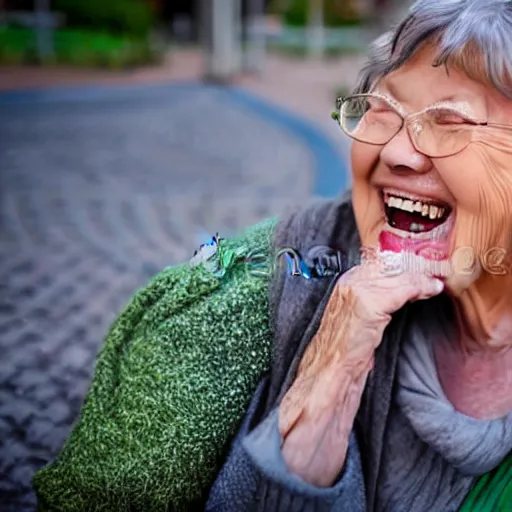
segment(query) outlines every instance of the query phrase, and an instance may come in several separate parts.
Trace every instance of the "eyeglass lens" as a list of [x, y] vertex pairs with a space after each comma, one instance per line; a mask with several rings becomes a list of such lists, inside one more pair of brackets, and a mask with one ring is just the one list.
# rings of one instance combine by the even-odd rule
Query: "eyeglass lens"
[[[400, 132], [404, 123], [404, 119], [389, 102], [376, 96], [353, 96], [343, 101], [340, 110], [340, 124], [345, 133], [352, 138], [361, 142], [377, 145], [384, 145]], [[447, 156], [459, 152], [467, 146], [471, 139], [471, 132], [467, 125], [453, 122], [453, 112], [436, 109], [430, 109], [418, 115], [414, 115], [407, 119], [407, 127], [409, 135], [417, 150], [429, 156], [435, 157]]]

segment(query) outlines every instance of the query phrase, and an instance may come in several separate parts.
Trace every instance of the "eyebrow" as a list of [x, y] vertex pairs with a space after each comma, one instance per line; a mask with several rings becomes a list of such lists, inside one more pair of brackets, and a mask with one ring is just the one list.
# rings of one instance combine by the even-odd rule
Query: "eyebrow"
[[[402, 103], [404, 101], [397, 92], [397, 90], [393, 83], [385, 82], [381, 82], [380, 84], [376, 84], [375, 90], [381, 94], [388, 95], [392, 99], [398, 103]], [[441, 98], [435, 102], [435, 105], [454, 103], [458, 104], [463, 103], [468, 103], [467, 100], [463, 100], [457, 98], [452, 94]], [[378, 90], [381, 88], [382, 90]]]
[[[384, 91], [380, 90], [379, 92], [382, 94], [388, 95], [395, 101], [401, 104], [404, 100], [399, 93], [395, 84], [391, 81], [389, 81], [385, 78], [379, 82], [375, 84], [374, 90], [384, 89]], [[437, 100], [434, 104], [447, 104], [451, 103], [458, 104], [466, 104], [470, 106], [468, 99], [459, 97], [453, 94], [451, 94]]]
[[370, 91], [372, 95], [373, 94], [382, 98], [389, 103], [392, 107], [396, 109], [401, 116], [404, 117], [408, 115], [408, 113], [399, 101], [391, 94], [386, 91], [381, 91], [377, 88], [375, 88]]
[[[440, 108], [450, 108], [473, 121], [477, 120], [478, 118], [472, 105], [467, 99], [458, 98], [452, 94], [438, 100], [433, 104], [426, 107], [420, 110], [420, 113], [431, 109]], [[374, 92], [390, 99], [403, 109], [401, 100], [397, 99], [401, 96], [397, 92], [396, 88], [392, 82], [381, 81], [375, 85]]]
[[472, 121], [477, 121], [478, 117], [475, 112], [471, 104], [466, 100], [458, 100], [453, 97], [455, 96], [450, 96], [449, 98], [438, 101], [422, 110], [423, 111], [446, 108], [454, 111]]

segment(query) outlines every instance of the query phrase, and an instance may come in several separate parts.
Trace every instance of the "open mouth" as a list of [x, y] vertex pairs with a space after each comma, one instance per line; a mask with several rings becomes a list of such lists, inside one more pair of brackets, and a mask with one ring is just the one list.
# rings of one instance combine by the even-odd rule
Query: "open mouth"
[[379, 236], [379, 247], [381, 256], [392, 265], [416, 272], [427, 273], [438, 276], [446, 276], [450, 274], [450, 265], [449, 261], [451, 232], [454, 225], [455, 213], [451, 205], [436, 199], [413, 195], [394, 189], [383, 189], [382, 194], [386, 223]]
[[385, 214], [388, 225], [395, 229], [413, 234], [420, 234], [430, 232], [444, 224], [450, 216], [452, 209], [448, 204], [431, 199], [415, 197], [402, 192], [384, 190], [382, 193], [383, 197]]

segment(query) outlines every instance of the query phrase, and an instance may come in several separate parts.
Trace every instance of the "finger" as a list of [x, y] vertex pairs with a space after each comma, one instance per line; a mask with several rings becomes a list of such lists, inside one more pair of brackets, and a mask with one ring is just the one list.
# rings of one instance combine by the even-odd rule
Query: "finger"
[[423, 300], [440, 294], [444, 288], [444, 283], [439, 279], [426, 275], [415, 273], [405, 273], [398, 276], [390, 277], [386, 280], [389, 291], [389, 301], [386, 308], [386, 313], [390, 314], [399, 309], [408, 302], [414, 300]]

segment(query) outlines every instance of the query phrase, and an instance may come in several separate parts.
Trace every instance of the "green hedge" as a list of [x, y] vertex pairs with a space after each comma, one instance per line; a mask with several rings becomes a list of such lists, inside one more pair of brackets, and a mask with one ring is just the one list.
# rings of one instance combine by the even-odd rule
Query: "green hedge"
[[[324, 24], [328, 27], [338, 27], [350, 25], [360, 24], [362, 21], [354, 6], [354, 0], [324, 0]], [[292, 26], [306, 26], [308, 22], [310, 0], [291, 0], [283, 13], [283, 19], [286, 24]]]
[[98, 30], [115, 34], [128, 35], [141, 38], [147, 36], [154, 20], [152, 10], [144, 0], [52, 0], [52, 10], [65, 14], [67, 25], [71, 27]]
[[[98, 32], [82, 30], [63, 29], [53, 32], [54, 49], [55, 53], [51, 63], [88, 67], [100, 67], [114, 69], [121, 69], [151, 63], [157, 61], [159, 57], [149, 44], [147, 40]], [[15, 64], [38, 63], [35, 31], [29, 29], [9, 27], [11, 28], [0, 28], [0, 63], [7, 64]]]

